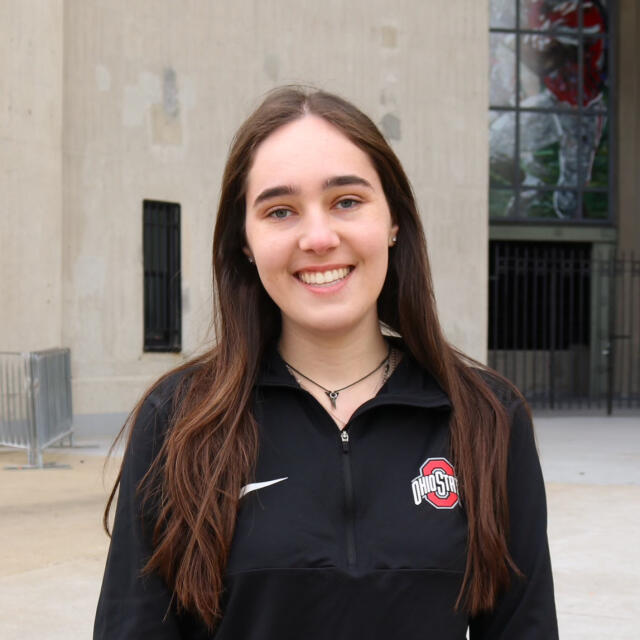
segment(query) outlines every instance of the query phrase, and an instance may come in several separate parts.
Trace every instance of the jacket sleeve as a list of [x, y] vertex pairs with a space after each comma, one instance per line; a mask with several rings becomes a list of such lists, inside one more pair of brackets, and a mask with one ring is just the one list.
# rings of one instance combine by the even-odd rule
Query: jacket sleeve
[[508, 467], [508, 493], [510, 517], [509, 549], [514, 561], [525, 577], [519, 577], [512, 574], [509, 589], [499, 597], [495, 609], [470, 621], [470, 640], [556, 640], [558, 636], [553, 584], [547, 536], [547, 516], [545, 490], [531, 422], [527, 412], [519, 400], [511, 412], [512, 417]]
[[146, 400], [140, 411], [125, 453], [112, 534], [94, 625], [93, 640], [121, 640], [147, 638], [158, 640], [176, 639], [181, 637], [174, 611], [171, 605], [172, 594], [160, 577], [154, 574], [142, 576], [141, 571], [151, 553], [151, 536], [153, 520], [149, 512], [143, 513], [141, 498], [137, 491], [138, 484], [150, 466], [161, 445], [168, 423], [167, 400], [162, 401], [156, 389]]

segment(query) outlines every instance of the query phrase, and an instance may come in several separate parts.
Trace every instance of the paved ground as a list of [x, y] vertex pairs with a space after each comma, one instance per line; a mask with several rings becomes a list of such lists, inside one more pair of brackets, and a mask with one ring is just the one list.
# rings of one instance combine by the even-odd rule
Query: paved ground
[[548, 529], [554, 574], [561, 640], [593, 639], [629, 640], [638, 638], [638, 624], [640, 620], [640, 417], [614, 418], [592, 417], [564, 418], [537, 418], [536, 425], [541, 458], [547, 486], [549, 518]]
[[[629, 640], [637, 638], [640, 611], [640, 417], [538, 417], [536, 424], [547, 488], [549, 508], [549, 532], [562, 640]], [[26, 462], [26, 454], [0, 448], [0, 637], [4, 640], [46, 639], [83, 640], [91, 637], [92, 622], [108, 543], [100, 522], [107, 490], [117, 470], [113, 463], [103, 476], [104, 455], [113, 422], [98, 420], [79, 422], [76, 443], [90, 446], [49, 450], [44, 460], [69, 467], [38, 470], [5, 470], [4, 466]]]

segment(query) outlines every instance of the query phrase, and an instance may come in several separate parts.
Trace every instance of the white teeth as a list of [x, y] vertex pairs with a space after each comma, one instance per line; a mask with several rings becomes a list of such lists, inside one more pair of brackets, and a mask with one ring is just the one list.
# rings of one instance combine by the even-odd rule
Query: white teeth
[[298, 272], [298, 278], [307, 284], [331, 284], [346, 277], [349, 273], [351, 269], [347, 267], [338, 269], [328, 270], [324, 272]]

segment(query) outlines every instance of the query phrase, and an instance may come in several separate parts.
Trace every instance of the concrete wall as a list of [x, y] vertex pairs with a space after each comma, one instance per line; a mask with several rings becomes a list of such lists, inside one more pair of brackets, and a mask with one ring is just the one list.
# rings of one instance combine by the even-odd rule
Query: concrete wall
[[618, 208], [619, 248], [623, 250], [634, 250], [640, 257], [640, 72], [640, 4], [635, 0], [620, 0], [619, 7], [618, 74]]
[[63, 0], [25, 0], [0, 3], [0, 350], [34, 350], [58, 346], [61, 340], [62, 286], [61, 272], [63, 243], [62, 236], [62, 126]]
[[[152, 379], [201, 347], [207, 341], [210, 305], [210, 244], [223, 164], [232, 134], [268, 89], [284, 83], [302, 82], [339, 92], [365, 110], [382, 127], [403, 162], [415, 188], [427, 232], [440, 311], [449, 338], [473, 356], [484, 359], [486, 346], [487, 154], [488, 0], [402, 0], [392, 3], [381, 0], [276, 1], [240, 0], [236, 2], [125, 0], [65, 0], [64, 5], [64, 55], [63, 180], [64, 224], [47, 232], [62, 255], [62, 294], [57, 293], [59, 342], [71, 348], [76, 413], [127, 411]], [[180, 202], [182, 209], [183, 354], [143, 354], [142, 263], [142, 202], [144, 198]], [[25, 316], [42, 308], [43, 290], [22, 300]], [[56, 202], [54, 184], [50, 191], [20, 195], [44, 202]], [[16, 346], [30, 342], [18, 329], [20, 322], [14, 319]], [[31, 227], [43, 218], [55, 223], [41, 210]], [[53, 262], [37, 266], [46, 273]], [[54, 137], [49, 129], [37, 139]]]

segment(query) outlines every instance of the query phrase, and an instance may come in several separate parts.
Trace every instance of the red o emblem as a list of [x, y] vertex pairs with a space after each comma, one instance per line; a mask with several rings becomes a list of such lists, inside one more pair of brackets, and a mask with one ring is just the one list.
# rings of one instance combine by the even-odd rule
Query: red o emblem
[[412, 491], [415, 504], [418, 505], [424, 500], [437, 509], [452, 509], [458, 504], [459, 500], [458, 484], [454, 469], [450, 462], [444, 458], [429, 458], [420, 466], [420, 475], [412, 480]]

